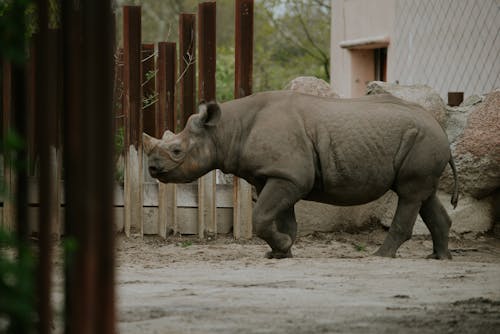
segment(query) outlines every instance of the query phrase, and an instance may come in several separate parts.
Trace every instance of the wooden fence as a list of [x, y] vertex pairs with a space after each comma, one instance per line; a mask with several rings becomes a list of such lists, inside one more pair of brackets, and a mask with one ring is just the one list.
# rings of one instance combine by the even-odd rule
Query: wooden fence
[[[124, 6], [123, 11], [123, 46], [115, 54], [114, 104], [115, 114], [114, 129], [123, 133], [124, 186], [116, 185], [114, 200], [115, 230], [122, 231], [128, 236], [132, 234], [157, 234], [165, 238], [169, 233], [196, 234], [202, 237], [219, 233], [233, 233], [235, 238], [250, 238], [252, 234], [251, 214], [252, 210], [251, 187], [246, 182], [235, 177], [232, 185], [216, 183], [216, 172], [210, 172], [194, 183], [182, 185], [160, 184], [147, 175], [147, 159], [143, 156], [142, 143], [142, 131], [159, 138], [165, 130], [176, 131], [184, 126], [189, 116], [197, 111], [197, 100], [213, 101], [216, 96], [215, 70], [216, 66], [216, 2], [199, 3], [197, 14], [180, 13], [178, 43], [162, 41], [152, 44], [143, 44], [141, 37], [141, 6]], [[66, 202], [62, 172], [62, 142], [59, 136], [62, 123], [61, 115], [62, 99], [57, 86], [62, 82], [58, 76], [48, 76], [48, 90], [56, 92], [47, 102], [54, 113], [45, 118], [28, 117], [28, 154], [31, 164], [27, 178], [29, 233], [37, 232], [39, 215], [45, 215], [50, 220], [51, 234], [63, 234]], [[253, 15], [253, 0], [236, 0], [235, 5], [235, 73], [234, 94], [236, 99], [252, 93]], [[12, 226], [15, 219], [11, 198], [3, 198], [1, 225]], [[46, 48], [53, 53], [46, 56], [56, 61], [61, 56], [56, 44], [64, 37], [58, 30], [48, 30], [48, 43], [54, 43], [54, 47]], [[35, 57], [35, 44], [26, 70], [28, 83], [36, 82], [34, 69], [39, 58]], [[4, 99], [3, 118], [5, 134], [10, 123], [10, 99]], [[3, 172], [8, 187], [14, 190], [15, 174], [6, 163]], [[3, 96], [10, 95], [9, 65], [5, 64], [3, 79]], [[42, 137], [36, 137], [35, 125], [41, 122], [49, 128]], [[50, 152], [38, 152], [37, 140], [49, 141]], [[61, 61], [47, 62], [50, 66], [46, 72], [63, 73], [58, 67]], [[49, 214], [39, 210], [46, 207], [39, 204], [50, 198]], [[35, 96], [28, 98], [28, 113], [34, 109]], [[38, 196], [41, 188], [51, 193], [50, 197]], [[37, 99], [43, 102], [46, 96], [38, 92]], [[65, 147], [67, 154], [76, 154], [71, 147]], [[28, 85], [28, 94], [35, 94], [34, 88]], [[38, 163], [38, 156], [45, 158], [46, 162]], [[68, 145], [79, 145], [70, 141]], [[44, 183], [40, 180], [53, 180]]]
[[[141, 139], [142, 131], [159, 138], [166, 129], [173, 131], [183, 128], [189, 116], [197, 111], [197, 100], [214, 100], [216, 96], [215, 70], [216, 66], [216, 2], [199, 3], [197, 14], [179, 14], [179, 56], [176, 60], [176, 43], [159, 42], [154, 46], [141, 44], [141, 15], [139, 6], [124, 6], [123, 84], [124, 127], [125, 145], [124, 153], [125, 167], [123, 195], [117, 187], [118, 194], [116, 204], [119, 208], [123, 206], [123, 215], [117, 214], [118, 222], [122, 221], [125, 234], [157, 234], [164, 237], [170, 233], [197, 234], [201, 237], [218, 233], [233, 233], [235, 238], [252, 237], [251, 218], [251, 187], [245, 182], [236, 178], [233, 186], [216, 184], [216, 172], [211, 172], [201, 178], [195, 184], [179, 185], [159, 184], [147, 176], [146, 160], [143, 155]], [[253, 50], [253, 1], [236, 1], [236, 46], [236, 63], [235, 98], [251, 94], [252, 57]], [[157, 80], [151, 80], [153, 72]]]

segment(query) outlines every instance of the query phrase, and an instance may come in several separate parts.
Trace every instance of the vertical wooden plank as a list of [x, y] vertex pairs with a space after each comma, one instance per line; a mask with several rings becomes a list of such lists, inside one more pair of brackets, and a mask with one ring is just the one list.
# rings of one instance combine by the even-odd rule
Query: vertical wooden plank
[[[175, 132], [174, 116], [176, 108], [175, 98], [176, 68], [176, 43], [166, 42], [158, 42], [157, 79], [158, 102], [157, 105], [158, 110], [157, 114], [158, 118], [158, 131], [154, 136], [161, 137], [164, 131], [168, 129]], [[158, 202], [158, 234], [164, 238], [171, 232], [177, 233], [176, 222], [176, 188], [175, 184], [167, 184], [159, 183]]]
[[190, 115], [196, 113], [195, 95], [196, 51], [195, 26], [195, 14], [182, 13], [179, 17], [179, 59], [180, 93], [180, 111], [176, 115], [177, 117], [175, 123], [176, 129], [183, 129]]
[[[235, 5], [235, 87], [234, 94], [235, 98], [239, 98], [252, 94], [253, 49], [253, 14], [254, 0], [236, 0]], [[234, 176], [234, 188], [233, 231], [235, 239], [242, 238], [252, 238], [252, 193], [251, 186], [244, 180]]]
[[155, 69], [154, 44], [142, 44], [141, 58], [142, 76], [142, 95], [143, 103], [142, 107], [143, 121], [143, 131], [151, 136], [155, 136], [158, 131], [158, 124], [157, 109], [154, 102], [156, 99], [155, 95], [156, 89], [155, 90], [156, 82], [154, 75]]
[[143, 126], [141, 109], [142, 105], [141, 95], [141, 56], [140, 52], [141, 38], [141, 6], [124, 6], [124, 25], [123, 29], [124, 43], [124, 78], [125, 100], [125, 166], [124, 191], [125, 229], [126, 236], [130, 236], [131, 231], [143, 235], [143, 164], [142, 131]]
[[[211, 101], [215, 99], [216, 89], [215, 70], [216, 72], [216, 2], [205, 2], [198, 5], [198, 62], [199, 66], [198, 79], [198, 97], [199, 101]], [[201, 239], [206, 234], [216, 235], [217, 231], [216, 198], [216, 175], [214, 170], [198, 179], [198, 233]]]

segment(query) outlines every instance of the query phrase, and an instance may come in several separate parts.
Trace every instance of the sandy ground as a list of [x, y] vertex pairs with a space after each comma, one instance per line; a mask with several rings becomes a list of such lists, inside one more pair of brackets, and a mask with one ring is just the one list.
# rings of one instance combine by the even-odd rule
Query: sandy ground
[[227, 237], [201, 242], [195, 237], [172, 237], [165, 241], [155, 237], [118, 239], [118, 256], [117, 283], [119, 329], [121, 333], [388, 333], [500, 333], [500, 240], [485, 236], [477, 238], [455, 237], [450, 244], [454, 261], [425, 260], [425, 255], [431, 253], [432, 243], [426, 236], [414, 238], [402, 246], [396, 259], [377, 258], [370, 255], [382, 241], [385, 233], [382, 229], [355, 234], [340, 233], [322, 234], [300, 238], [294, 247], [294, 259], [272, 260], [262, 258], [268, 247], [258, 239], [239, 242]]

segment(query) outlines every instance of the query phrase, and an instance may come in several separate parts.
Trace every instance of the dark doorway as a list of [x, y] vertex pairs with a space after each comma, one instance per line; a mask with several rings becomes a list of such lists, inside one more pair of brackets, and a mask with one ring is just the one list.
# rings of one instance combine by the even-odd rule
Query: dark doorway
[[376, 81], [387, 81], [387, 48], [376, 48], [378, 49], [374, 49], [374, 69], [375, 71], [374, 76]]

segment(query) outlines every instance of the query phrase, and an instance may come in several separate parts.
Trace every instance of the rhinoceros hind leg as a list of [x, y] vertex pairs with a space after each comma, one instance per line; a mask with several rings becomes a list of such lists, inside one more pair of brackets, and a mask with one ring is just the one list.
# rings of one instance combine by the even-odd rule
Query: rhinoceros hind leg
[[300, 193], [295, 185], [289, 181], [276, 179], [269, 179], [260, 194], [254, 208], [253, 217], [253, 221], [257, 235], [268, 243], [272, 250], [266, 257], [279, 258], [291, 257], [291, 253], [290, 249], [295, 238], [296, 232], [296, 223], [293, 211], [293, 206], [300, 198]]
[[439, 259], [451, 259], [452, 257], [448, 249], [448, 243], [449, 231], [451, 224], [451, 220], [435, 193], [428, 198], [428, 199], [424, 201], [420, 210], [420, 215], [430, 232], [433, 240], [433, 253], [426, 258]]
[[399, 197], [398, 203], [395, 215], [392, 222], [388, 233], [381, 247], [373, 255], [385, 257], [395, 257], [398, 249], [403, 243], [411, 238], [413, 228], [420, 206], [420, 202], [413, 199], [407, 199]]

